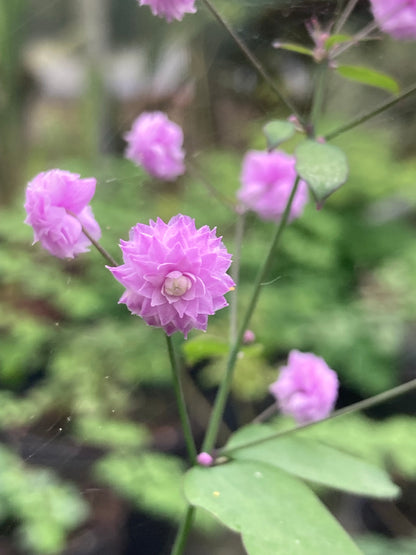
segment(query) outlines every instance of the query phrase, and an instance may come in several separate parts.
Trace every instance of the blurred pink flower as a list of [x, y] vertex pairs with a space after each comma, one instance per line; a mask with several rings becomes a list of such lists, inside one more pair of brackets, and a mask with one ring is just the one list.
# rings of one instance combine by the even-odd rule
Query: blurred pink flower
[[289, 354], [287, 366], [282, 367], [278, 379], [269, 388], [270, 392], [276, 399], [281, 412], [292, 416], [300, 425], [327, 417], [333, 409], [337, 398], [339, 384], [336, 372], [329, 368], [325, 361], [312, 353], [303, 353], [293, 349]]
[[197, 455], [197, 461], [199, 465], [207, 467], [212, 466], [212, 465], [214, 461], [213, 457], [208, 453], [204, 452], [201, 452], [201, 453]]
[[156, 222], [151, 220], [149, 225], [139, 223], [131, 229], [129, 241], [121, 241], [124, 265], [109, 269], [114, 276], [126, 289], [119, 302], [126, 304], [131, 312], [142, 317], [148, 325], [163, 328], [168, 335], [180, 330], [186, 338], [190, 330], [194, 328], [206, 331], [208, 316], [227, 305], [224, 295], [234, 286], [234, 282], [226, 272], [231, 263], [231, 256], [227, 251], [220, 238], [216, 237], [216, 229], [210, 230], [208, 225], [196, 230], [194, 219], [180, 214], [171, 219], [167, 224], [158, 218]]
[[[241, 177], [242, 186], [237, 194], [240, 201], [248, 208], [256, 212], [262, 219], [279, 221], [283, 214], [296, 178], [295, 158], [281, 151], [249, 151], [244, 158]], [[300, 216], [308, 199], [307, 184], [300, 180], [296, 194], [291, 207], [289, 219], [292, 220]]]
[[256, 338], [256, 337], [253, 331], [249, 329], [248, 329], [244, 332], [243, 339], [243, 343], [246, 344], [250, 344], [254, 342]]
[[409, 40], [416, 39], [416, 0], [370, 0], [374, 17], [378, 25], [385, 33], [389, 34], [395, 38], [401, 40]]
[[100, 228], [93, 215], [91, 208], [88, 204], [95, 193], [96, 183], [95, 178], [81, 179], [79, 175], [58, 169], [54, 169], [37, 175], [28, 185], [26, 192], [25, 208], [27, 215], [25, 223], [33, 227], [34, 233], [34, 243], [38, 242], [53, 255], [62, 258], [72, 258], [81, 253], [88, 251], [91, 243], [83, 233], [81, 226], [97, 241], [101, 235]]
[[169, 120], [165, 113], [157, 111], [153, 112], [143, 112], [134, 122], [132, 128], [124, 137], [128, 144], [126, 151], [126, 157], [140, 165], [151, 175], [160, 179], [167, 180], [173, 180], [185, 172], [184, 159], [185, 154], [182, 148], [183, 140], [183, 132], [179, 125]]
[[140, 6], [147, 5], [150, 7], [153, 14], [154, 15], [165, 18], [168, 22], [170, 22], [175, 19], [180, 21], [186, 13], [196, 13], [195, 0], [139, 0]]

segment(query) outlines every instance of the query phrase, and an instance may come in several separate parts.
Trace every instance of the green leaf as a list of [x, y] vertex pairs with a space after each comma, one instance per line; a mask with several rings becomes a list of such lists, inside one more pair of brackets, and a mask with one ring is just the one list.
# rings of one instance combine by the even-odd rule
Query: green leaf
[[150, 435], [145, 427], [129, 421], [124, 421], [115, 419], [111, 420], [93, 416], [84, 416], [86, 417], [76, 419], [74, 429], [75, 436], [80, 438], [81, 441], [96, 445], [101, 445], [107, 447], [111, 447], [114, 449], [137, 449], [149, 443]]
[[306, 485], [281, 470], [264, 463], [247, 461], [234, 461], [229, 463], [209, 468], [194, 467], [185, 475], [185, 495], [191, 504], [205, 509], [218, 518], [224, 525], [241, 534], [244, 545], [249, 555], [267, 555], [280, 553], [294, 555], [332, 555], [336, 553], [347, 555], [359, 554], [359, 550], [334, 518]]
[[[380, 498], [394, 498], [399, 494], [400, 490], [383, 470], [346, 453], [329, 446], [310, 439], [293, 435], [289, 435], [248, 447], [239, 449], [230, 453], [235, 460], [245, 460], [260, 461], [280, 468], [303, 479], [319, 483], [329, 487], [365, 496]], [[254, 425], [243, 428], [233, 435], [225, 449], [234, 448], [238, 445], [272, 435], [276, 431], [272, 426], [262, 425]]]
[[269, 150], [277, 147], [281, 143], [289, 139], [294, 135], [296, 130], [294, 124], [288, 121], [284, 120], [274, 120], [267, 123], [263, 128], [263, 132], [266, 136], [267, 144]]
[[330, 36], [325, 42], [325, 46], [326, 50], [330, 50], [332, 47], [345, 42], [351, 41], [353, 37], [351, 35], [343, 34], [337, 34]]
[[386, 74], [365, 67], [359, 66], [340, 65], [336, 69], [337, 73], [343, 77], [364, 84], [380, 88], [396, 94], [400, 89], [398, 83], [391, 77]]
[[228, 342], [225, 340], [206, 335], [202, 335], [187, 341], [183, 345], [183, 349], [187, 363], [192, 365], [204, 359], [226, 355], [229, 349]]
[[276, 41], [273, 43], [273, 47], [278, 49], [282, 49], [313, 57], [314, 54], [312, 50], [301, 45], [294, 43], [289, 43]]
[[321, 203], [330, 195], [344, 184], [348, 175], [348, 166], [345, 154], [337, 147], [327, 144], [322, 144], [312, 140], [306, 140], [297, 147], [295, 152], [296, 162], [296, 169], [301, 178], [307, 182], [317, 202]]

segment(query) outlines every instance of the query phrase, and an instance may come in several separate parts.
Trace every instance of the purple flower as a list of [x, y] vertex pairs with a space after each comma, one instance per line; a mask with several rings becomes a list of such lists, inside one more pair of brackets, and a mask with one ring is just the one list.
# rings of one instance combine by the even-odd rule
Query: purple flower
[[208, 225], [196, 230], [194, 219], [180, 214], [171, 219], [167, 224], [158, 218], [156, 222], [151, 220], [149, 225], [139, 223], [130, 230], [130, 241], [121, 241], [124, 265], [109, 269], [114, 276], [126, 289], [119, 302], [126, 304], [131, 312], [142, 317], [148, 325], [163, 328], [168, 335], [180, 330], [186, 338], [192, 327], [206, 331], [208, 316], [227, 305], [224, 295], [234, 286], [234, 282], [226, 272], [231, 263], [231, 256], [227, 251], [220, 238], [216, 237], [216, 229], [210, 230]]
[[94, 218], [91, 208], [88, 204], [95, 193], [96, 183], [95, 178], [81, 179], [79, 175], [58, 169], [54, 169], [37, 175], [28, 185], [26, 192], [25, 208], [27, 215], [25, 223], [33, 227], [34, 233], [34, 243], [38, 242], [53, 255], [62, 258], [72, 258], [80, 253], [87, 252], [91, 244], [82, 231], [82, 225], [94, 240], [98, 240], [101, 235], [100, 227]]
[[[238, 192], [238, 198], [246, 207], [256, 212], [262, 219], [279, 221], [283, 214], [296, 178], [295, 158], [281, 151], [249, 151], [244, 158], [241, 178], [242, 186]], [[291, 207], [289, 218], [292, 220], [300, 216], [308, 199], [307, 185], [301, 180]]]
[[183, 140], [183, 133], [181, 128], [176, 124], [168, 119], [165, 113], [157, 112], [143, 112], [134, 122], [132, 128], [125, 136], [127, 143], [126, 157], [140, 165], [152, 176], [165, 180], [173, 180], [185, 172], [184, 159], [185, 154], [182, 148]]
[[270, 392], [276, 399], [281, 412], [292, 416], [300, 425], [325, 418], [333, 410], [337, 397], [339, 384], [336, 372], [329, 368], [325, 361], [312, 353], [303, 353], [293, 349], [289, 354], [287, 366], [282, 367], [278, 379], [269, 388]]
[[195, 0], [138, 0], [141, 6], [146, 5], [150, 6], [153, 15], [165, 18], [168, 22], [170, 22], [175, 19], [181, 21], [185, 13], [196, 13]]
[[370, 0], [374, 17], [380, 28], [386, 33], [399, 40], [416, 39], [416, 0]]

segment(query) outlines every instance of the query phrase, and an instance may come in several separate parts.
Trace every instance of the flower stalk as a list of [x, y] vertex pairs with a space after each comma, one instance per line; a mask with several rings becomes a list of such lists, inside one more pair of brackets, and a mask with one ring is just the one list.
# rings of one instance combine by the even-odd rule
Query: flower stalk
[[299, 121], [303, 126], [305, 122], [292, 103], [283, 93], [275, 83], [273, 78], [268, 73], [257, 58], [234, 31], [228, 23], [222, 16], [211, 2], [210, 0], [202, 0], [206, 6], [218, 22], [222, 25], [251, 64], [258, 73], [270, 87], [282, 103], [285, 104], [292, 114], [296, 115]]
[[[416, 389], [416, 378], [405, 383], [381, 393], [353, 404], [347, 406], [337, 410], [327, 417], [323, 419], [294, 427], [287, 430], [277, 432], [267, 437], [262, 438], [228, 449], [222, 449], [218, 451], [218, 455], [227, 456], [240, 449], [250, 447], [276, 439], [320, 424], [336, 418], [371, 408], [382, 403], [393, 399]], [[262, 413], [265, 417], [271, 416], [271, 406]], [[258, 422], [259, 418], [255, 420]]]
[[214, 405], [211, 417], [204, 440], [202, 450], [208, 452], [214, 448], [219, 428], [223, 415], [227, 399], [230, 391], [235, 365], [245, 331], [247, 328], [257, 303], [260, 293], [261, 287], [269, 269], [284, 230], [287, 224], [293, 200], [295, 196], [301, 178], [297, 176], [284, 212], [279, 224], [277, 227], [266, 258], [257, 276], [254, 287], [254, 291], [238, 332], [237, 337], [231, 348], [227, 362], [225, 375], [217, 394]]
[[179, 414], [184, 435], [189, 460], [192, 466], [196, 464], [196, 460], [197, 452], [193, 436], [188, 414], [184, 395], [180, 379], [179, 365], [178, 365], [171, 336], [165, 335], [167, 344], [168, 353], [172, 371], [172, 378]]
[[385, 111], [399, 102], [416, 92], [416, 84], [414, 84], [392, 99], [379, 105], [379, 106], [372, 110], [353, 119], [349, 122], [337, 128], [324, 136], [325, 140], [328, 141], [362, 124]]

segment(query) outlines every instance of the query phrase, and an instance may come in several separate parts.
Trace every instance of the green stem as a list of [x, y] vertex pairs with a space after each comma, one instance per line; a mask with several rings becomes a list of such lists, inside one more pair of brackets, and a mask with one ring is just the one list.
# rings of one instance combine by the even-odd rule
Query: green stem
[[179, 370], [175, 354], [172, 340], [170, 336], [165, 335], [167, 343], [167, 345], [172, 371], [173, 384], [180, 418], [185, 440], [189, 459], [192, 465], [196, 464], [196, 459], [197, 453], [188, 415], [183, 391], [180, 380]]
[[[235, 283], [237, 288], [239, 283], [240, 264], [241, 256], [241, 249], [244, 233], [245, 214], [243, 213], [237, 215], [237, 219], [235, 227], [233, 263], [231, 267], [231, 276]], [[230, 296], [230, 341], [232, 345], [236, 341], [238, 328], [238, 297], [235, 291]]]
[[218, 200], [222, 205], [229, 209], [235, 212], [236, 208], [236, 204], [219, 190], [211, 184], [211, 182], [205, 177], [205, 173], [201, 170], [198, 167], [194, 162], [187, 161], [187, 172], [192, 176], [201, 182], [202, 184], [212, 196]]
[[265, 438], [253, 441], [228, 449], [220, 450], [218, 454], [226, 456], [233, 452], [243, 448], [254, 446], [284, 436], [289, 435], [298, 431], [306, 429], [334, 419], [338, 417], [353, 413], [373, 407], [379, 404], [392, 399], [416, 389], [416, 378], [410, 381], [391, 389], [333, 412], [331, 415], [324, 419], [297, 426], [288, 430], [277, 432]]
[[323, 106], [325, 94], [325, 88], [327, 75], [328, 65], [328, 60], [323, 60], [325, 61], [320, 62], [316, 69], [317, 69], [316, 80], [316, 84], [314, 88], [314, 95], [313, 99], [310, 119], [311, 127], [312, 132], [315, 137], [317, 124], [320, 118]]
[[87, 238], [89, 239], [92, 244], [103, 257], [105, 259], [109, 262], [110, 266], [114, 267], [119, 265], [111, 255], [94, 239], [92, 237], [86, 229], [82, 226], [82, 231]]
[[345, 132], [350, 130], [356, 127], [378, 115], [396, 104], [400, 101], [407, 97], [416, 92], [416, 84], [414, 84], [408, 88], [399, 95], [392, 99], [386, 102], [381, 104], [376, 108], [363, 115], [359, 116], [348, 123], [338, 128], [327, 134], [324, 138], [328, 141], [340, 135]]
[[207, 7], [220, 24], [223, 26], [252, 65], [273, 91], [276, 95], [297, 118], [300, 123], [304, 125], [303, 119], [289, 99], [284, 95], [276, 85], [272, 77], [265, 70], [257, 58], [233, 30], [226, 20], [220, 14], [210, 0], [202, 0]]
[[270, 246], [268, 254], [258, 274], [255, 282], [253, 294], [248, 307], [242, 321], [236, 340], [233, 344], [230, 351], [226, 367], [226, 372], [217, 394], [208, 427], [203, 444], [202, 451], [210, 452], [214, 446], [230, 389], [235, 365], [244, 333], [247, 328], [252, 315], [258, 300], [262, 284], [271, 264], [281, 237], [288, 221], [291, 206], [300, 180], [299, 175], [297, 177], [283, 215], [277, 228]]
[[339, 33], [339, 32], [346, 22], [354, 9], [358, 1], [359, 0], [349, 0], [349, 1], [344, 10], [340, 15], [340, 16], [336, 24], [335, 23], [333, 34], [335, 34]]
[[176, 536], [174, 544], [171, 551], [171, 555], [182, 555], [188, 536], [192, 526], [195, 514], [195, 507], [189, 505], [179, 528]]

